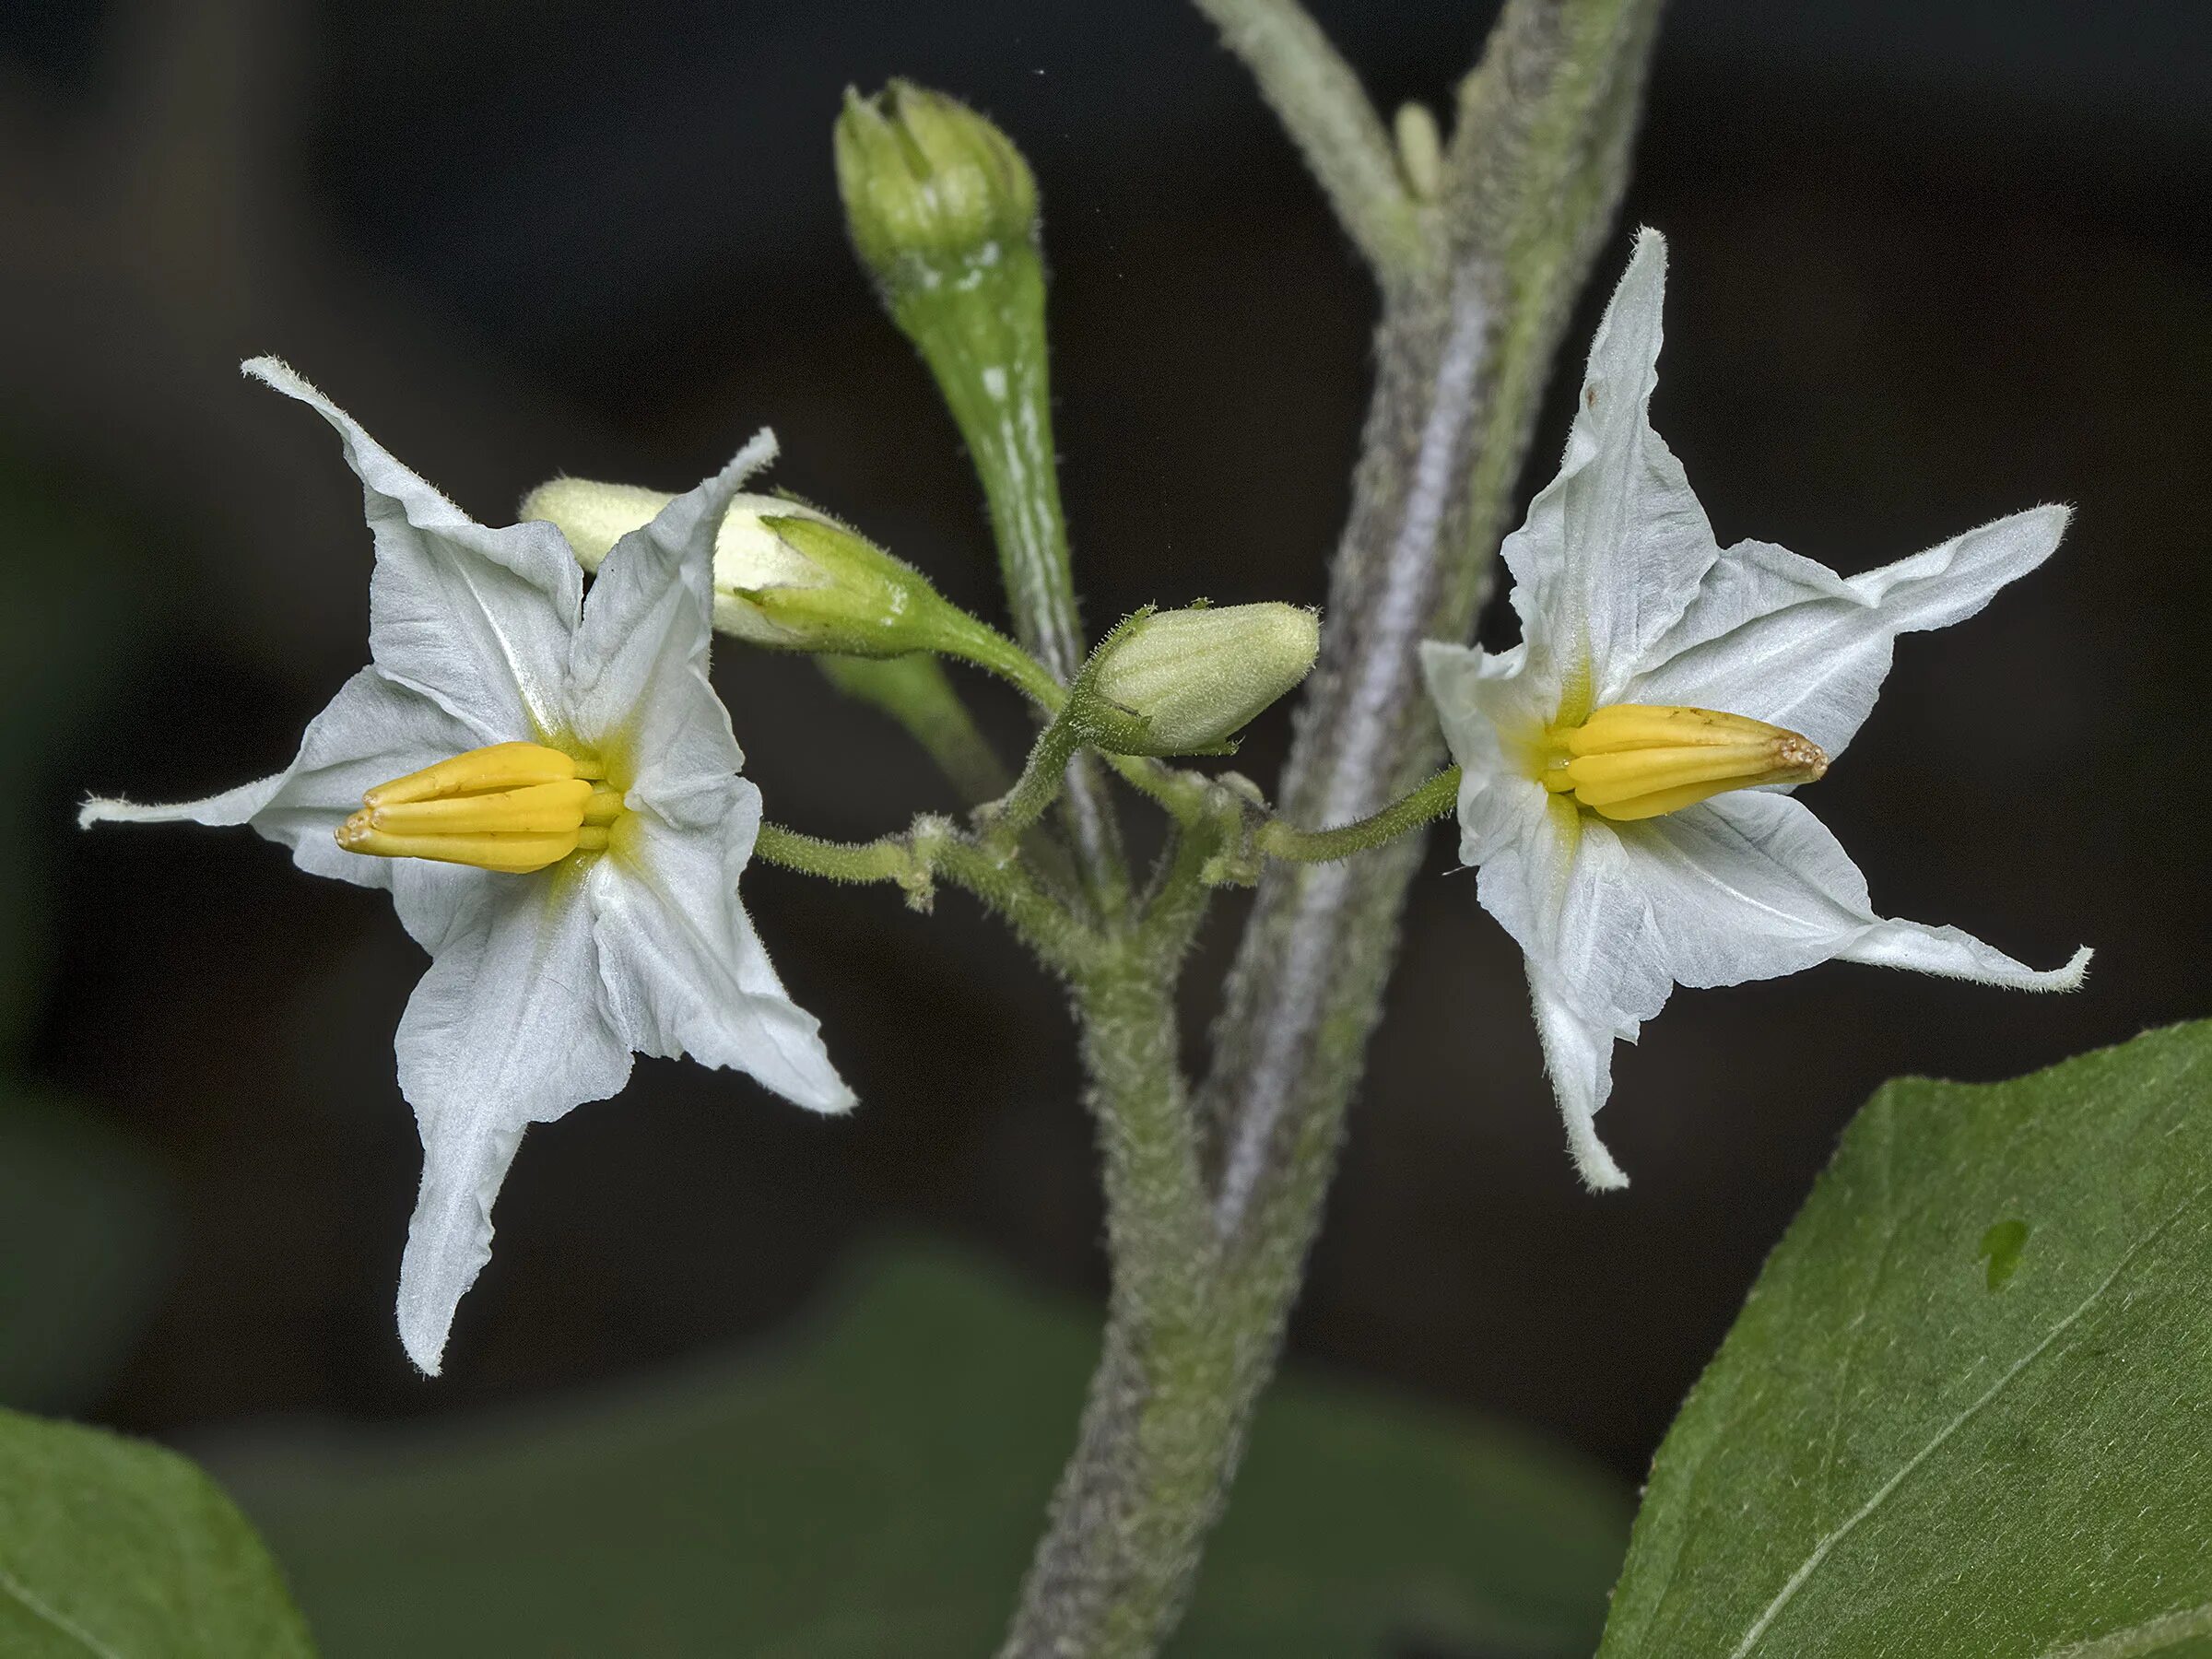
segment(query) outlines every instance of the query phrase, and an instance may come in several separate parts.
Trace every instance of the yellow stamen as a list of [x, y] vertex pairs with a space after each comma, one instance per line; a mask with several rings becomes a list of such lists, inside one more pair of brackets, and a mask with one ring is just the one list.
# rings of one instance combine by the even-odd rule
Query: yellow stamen
[[623, 806], [620, 793], [595, 780], [596, 769], [552, 747], [512, 741], [474, 750], [369, 790], [361, 806], [335, 831], [338, 846], [357, 853], [459, 863], [506, 873], [525, 873], [544, 868], [577, 851], [603, 851]]
[[1794, 732], [1741, 716], [1695, 708], [1618, 704], [1599, 708], [1576, 726], [1549, 731], [1538, 778], [1554, 794], [1571, 794], [1575, 802], [1612, 820], [1630, 821], [1667, 814], [1727, 791], [1767, 784], [1817, 781], [1830, 764], [1820, 747]]

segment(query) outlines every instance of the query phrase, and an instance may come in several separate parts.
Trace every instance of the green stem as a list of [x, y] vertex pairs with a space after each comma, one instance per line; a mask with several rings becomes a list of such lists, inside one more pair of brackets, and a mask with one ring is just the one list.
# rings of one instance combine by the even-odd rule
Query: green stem
[[1034, 824], [1061, 794], [1081, 739], [1077, 725], [1064, 713], [1053, 718], [1041, 732], [1013, 789], [1001, 798], [978, 809], [976, 817], [983, 828], [985, 842], [1002, 856], [1009, 855], [1018, 837]]
[[1453, 809], [1462, 775], [1457, 766], [1448, 766], [1406, 794], [1370, 817], [1325, 830], [1302, 830], [1280, 819], [1270, 820], [1257, 832], [1257, 849], [1270, 857], [1297, 863], [1321, 863], [1339, 860], [1387, 843]]
[[1189, 824], [1197, 821], [1206, 814], [1211, 783], [1205, 775], [1168, 765], [1151, 758], [1110, 754], [1104, 758], [1129, 784], [1161, 806], [1179, 822]]
[[944, 647], [947, 653], [1003, 678], [1031, 699], [1047, 715], [1058, 713], [1069, 699], [1066, 686], [1031, 654], [1005, 635], [971, 618], [973, 627], [947, 639]]
[[907, 886], [928, 875], [927, 868], [916, 856], [909, 836], [884, 837], [868, 842], [840, 842], [812, 836], [764, 821], [759, 827], [754, 851], [762, 862], [830, 880], [852, 883], [892, 881]]
[[896, 721], [924, 751], [969, 805], [998, 796], [1009, 787], [1012, 778], [981, 731], [935, 657], [917, 653], [894, 658], [817, 657], [823, 675], [843, 693], [876, 708]]
[[[993, 244], [993, 260], [954, 281], [909, 288], [891, 297], [892, 314], [925, 358], [969, 449], [986, 498], [1017, 635], [1053, 681], [1071, 683], [1087, 653], [1077, 606], [1052, 430], [1042, 263], [1033, 245]], [[1115, 914], [1126, 902], [1127, 880], [1115, 824], [1094, 767], [1078, 758], [1070, 768], [1066, 791], [1068, 829], [1086, 883], [1101, 914]], [[1011, 661], [991, 667], [1014, 671]]]
[[[1300, 822], [1341, 823], [1380, 814], [1420, 786], [1438, 760], [1438, 733], [1421, 693], [1417, 651], [1422, 639], [1467, 637], [1553, 353], [1618, 200], [1657, 9], [1656, 0], [1509, 0], [1466, 97], [1439, 196], [1432, 254], [1384, 286], [1377, 382], [1332, 589], [1323, 661], [1310, 683], [1281, 801]], [[1272, 1372], [1394, 950], [1396, 923], [1420, 844], [1409, 835], [1363, 859], [1271, 868], [1244, 934], [1206, 1084], [1193, 1105], [1206, 1134], [1210, 1249], [1192, 1245], [1182, 1182], [1161, 1184], [1168, 1215], [1112, 1233], [1115, 1283], [1154, 1281], [1190, 1251], [1209, 1274], [1195, 1314], [1162, 1321], [1117, 1296], [1082, 1430], [1005, 1650], [1006, 1659], [1132, 1659], [1156, 1651], [1188, 1596], [1205, 1529], [1225, 1498], [1253, 1401]], [[1179, 1078], [1108, 1076], [1116, 1033], [1095, 1031], [1088, 1045], [1101, 1107], [1136, 1121], [1185, 1107]], [[1309, 149], [1327, 112], [1306, 107], [1335, 93], [1301, 91], [1255, 57], [1254, 70]], [[1113, 1207], [1115, 1124], [1102, 1124]], [[1085, 1004], [1088, 1022], [1138, 1016]], [[1189, 1378], [1219, 1394], [1191, 1402]]]
[[759, 828], [754, 853], [762, 863], [831, 880], [860, 883], [890, 881], [901, 887], [915, 908], [928, 909], [939, 876], [968, 890], [1006, 920], [1039, 957], [1065, 978], [1085, 972], [1099, 948], [1097, 933], [1037, 885], [1019, 863], [961, 834], [947, 819], [926, 815], [917, 818], [908, 832], [865, 842], [841, 842], [811, 836], [764, 821]]
[[1065, 1654], [1143, 1655], [1172, 1619], [1222, 1496], [1216, 1472], [1222, 1441], [1234, 1432], [1234, 1352], [1213, 1312], [1214, 1241], [1179, 1053], [1172, 987], [1147, 950], [1119, 947], [1077, 983], [1086, 1063], [1104, 1169], [1108, 1242], [1113, 1275], [1105, 1342], [1075, 1452], [1053, 1500], [1050, 1533], [1077, 1532], [1094, 1545], [1083, 1552], [1041, 1551], [1023, 1591], [1021, 1611], [1002, 1652], [1008, 1659]]
[[1434, 259], [1435, 248], [1419, 204], [1408, 191], [1391, 136], [1360, 86], [1358, 76], [1296, 0], [1195, 0], [1196, 7], [1215, 23], [1228, 47], [1241, 58], [1300, 151], [1347, 234], [1385, 286]]

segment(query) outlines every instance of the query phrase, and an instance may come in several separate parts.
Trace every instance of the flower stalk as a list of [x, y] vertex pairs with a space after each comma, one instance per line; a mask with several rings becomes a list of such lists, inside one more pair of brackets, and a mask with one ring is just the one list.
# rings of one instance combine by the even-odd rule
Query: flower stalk
[[[947, 403], [983, 487], [1016, 636], [1053, 678], [1066, 685], [1086, 657], [1053, 441], [1043, 266], [1039, 249], [1035, 182], [1012, 143], [990, 123], [954, 100], [900, 81], [874, 100], [849, 94], [835, 132], [839, 180], [854, 243], [895, 324], [922, 355]], [[1118, 830], [1093, 765], [1077, 759], [1066, 782], [1066, 823], [1092, 903], [1105, 916], [1126, 901], [1127, 884]]]

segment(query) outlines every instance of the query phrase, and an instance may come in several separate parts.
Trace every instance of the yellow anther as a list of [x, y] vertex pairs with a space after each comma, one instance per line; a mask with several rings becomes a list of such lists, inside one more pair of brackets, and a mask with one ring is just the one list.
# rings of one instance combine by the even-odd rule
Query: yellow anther
[[575, 778], [582, 774], [573, 757], [556, 749], [530, 742], [508, 742], [469, 751], [370, 790], [363, 797], [364, 805], [373, 807], [488, 792]]
[[377, 856], [423, 858], [516, 874], [541, 869], [577, 851], [606, 848], [610, 826], [623, 810], [620, 793], [594, 780], [594, 768], [547, 746], [515, 741], [473, 750], [368, 791], [361, 806], [335, 831], [337, 843], [349, 852]]
[[1741, 716], [1695, 708], [1621, 704], [1601, 707], [1577, 726], [1547, 733], [1539, 779], [1553, 793], [1571, 794], [1576, 802], [1612, 820], [1629, 821], [1660, 816], [1735, 789], [1817, 780], [1826, 772], [1829, 759], [1819, 747], [1797, 733]]

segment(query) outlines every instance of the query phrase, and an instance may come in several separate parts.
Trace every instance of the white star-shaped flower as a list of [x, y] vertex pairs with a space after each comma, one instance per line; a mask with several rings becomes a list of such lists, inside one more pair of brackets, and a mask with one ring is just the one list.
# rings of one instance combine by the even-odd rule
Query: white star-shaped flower
[[1675, 985], [1712, 987], [1789, 974], [1835, 958], [2038, 991], [2080, 984], [2089, 950], [2058, 970], [2039, 973], [1958, 929], [1878, 917], [1864, 879], [1839, 842], [1787, 789], [1820, 776], [1865, 720], [1889, 666], [1896, 635], [1960, 622], [2055, 550], [2069, 513], [2057, 506], [2021, 512], [1849, 580], [1777, 546], [1747, 540], [1722, 550], [1681, 467], [1647, 419], [1661, 338], [1665, 242], [1647, 229], [1598, 328], [1561, 469], [1502, 547], [1524, 642], [1500, 654], [1433, 641], [1423, 647], [1425, 676], [1463, 778], [1458, 803], [1464, 862], [1479, 866], [1478, 899], [1523, 947], [1541, 1043], [1581, 1175], [1594, 1189], [1627, 1184], [1593, 1125], [1611, 1089], [1611, 1047], [1658, 1013]]
[[786, 995], [737, 896], [761, 815], [727, 715], [707, 679], [713, 540], [732, 494], [775, 448], [763, 431], [720, 474], [669, 504], [608, 552], [586, 597], [577, 559], [552, 524], [479, 526], [373, 441], [351, 418], [279, 361], [258, 358], [245, 372], [316, 408], [336, 429], [363, 491], [374, 543], [370, 664], [306, 729], [297, 759], [282, 773], [198, 802], [156, 807], [95, 798], [79, 819], [250, 824], [312, 873], [390, 890], [403, 925], [433, 959], [395, 1033], [398, 1080], [416, 1114], [426, 1157], [403, 1261], [397, 1318], [406, 1353], [435, 1375], [456, 1306], [489, 1255], [491, 1206], [525, 1127], [622, 1089], [636, 1052], [736, 1068], [805, 1108], [841, 1112], [853, 1103], [809, 1017]]

